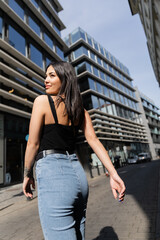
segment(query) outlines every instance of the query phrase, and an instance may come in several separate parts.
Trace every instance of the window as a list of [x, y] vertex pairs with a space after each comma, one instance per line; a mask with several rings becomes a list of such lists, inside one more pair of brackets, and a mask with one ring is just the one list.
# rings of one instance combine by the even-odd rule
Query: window
[[114, 65], [114, 58], [111, 54], [111, 61]]
[[39, 80], [33, 77], [32, 76], [32, 80], [37, 83], [44, 87], [44, 81], [43, 83]]
[[2, 36], [2, 18], [0, 16], [0, 39]]
[[103, 61], [103, 65], [105, 69], [108, 69], [107, 65], [105, 61]]
[[102, 65], [101, 59], [97, 56], [97, 63], [101, 65]]
[[52, 61], [52, 60], [46, 57], [45, 62], [45, 67], [47, 67]]
[[87, 62], [86, 63], [86, 70], [91, 73], [92, 73], [91, 65]]
[[109, 61], [110, 60], [109, 55], [109, 54], [106, 50], [105, 53], [106, 57]]
[[81, 74], [83, 72], [88, 71], [92, 73], [91, 66], [89, 63], [85, 62], [82, 63], [76, 66], [76, 70], [75, 68], [77, 74]]
[[43, 16], [49, 24], [51, 24], [51, 20], [49, 12], [44, 8], [43, 8], [41, 13], [42, 13]]
[[77, 49], [74, 51], [74, 55], [75, 59], [79, 57], [84, 54], [88, 56], [88, 51], [85, 47], [81, 46], [81, 47]]
[[89, 88], [93, 90], [97, 90], [95, 88], [95, 81], [92, 79], [90, 78], [88, 79], [89, 83]]
[[94, 40], [93, 39], [94, 44], [94, 48], [98, 51], [99, 51], [98, 47], [98, 43]]
[[84, 95], [82, 96], [83, 104], [84, 108], [87, 110], [89, 110], [93, 108], [92, 103], [91, 96], [89, 95]]
[[104, 100], [100, 98], [99, 100], [100, 106], [101, 111], [106, 112], [106, 111], [105, 101]]
[[94, 109], [98, 109], [99, 108], [98, 99], [96, 96], [92, 95], [91, 94], [92, 104]]
[[90, 36], [88, 34], [87, 36], [87, 40], [88, 44], [92, 46], [92, 40]]
[[100, 46], [100, 51], [103, 56], [105, 56], [104, 53], [104, 48], [103, 50], [102, 46]]
[[42, 54], [36, 47], [31, 44], [30, 45], [30, 59], [36, 64], [40, 67], [43, 68], [43, 61]]
[[115, 94], [115, 100], [119, 102], [119, 95], [116, 91]]
[[25, 38], [17, 31], [11, 26], [9, 24], [9, 44], [11, 45], [24, 55], [25, 55]]
[[109, 114], [113, 115], [112, 104], [111, 103], [107, 101], [106, 103], [107, 109], [108, 114]]
[[112, 89], [109, 89], [110, 96], [113, 100], [114, 98], [114, 93]]
[[10, 8], [12, 8], [15, 13], [23, 20], [24, 20], [24, 11], [22, 7], [17, 3], [20, 1], [13, 0], [9, 0], [9, 4]]
[[96, 61], [96, 57], [94, 53], [91, 51], [90, 52], [90, 56], [92, 60]]
[[103, 88], [103, 92], [105, 96], [109, 97], [109, 92], [107, 87], [105, 85]]
[[113, 70], [111, 66], [109, 64], [109, 71], [112, 72], [112, 70]]
[[109, 84], [111, 84], [111, 79], [109, 75], [106, 75], [106, 79]]
[[64, 60], [64, 54], [62, 50], [56, 45], [56, 52], [60, 58]]
[[116, 82], [112, 77], [112, 84], [115, 88], [116, 86]]
[[39, 6], [36, 0], [31, 0], [31, 1], [38, 10], [38, 8]]
[[97, 68], [93, 66], [93, 72], [98, 78], [99, 76], [99, 72]]
[[85, 33], [78, 28], [79, 29], [76, 29], [73, 33], [72, 31], [71, 37], [72, 43], [76, 42], [77, 41], [81, 38], [85, 40]]
[[49, 36], [47, 36], [49, 35], [44, 32], [44, 40], [47, 45], [52, 49], [53, 49], [53, 42]]
[[124, 97], [120, 94], [119, 93], [120, 98], [120, 102], [123, 104], [125, 104]]
[[100, 71], [100, 78], [104, 80], [105, 80], [105, 76], [104, 72]]
[[56, 32], [59, 36], [61, 36], [61, 32], [58, 26], [57, 27], [55, 23], [53, 27]]
[[34, 31], [35, 32], [40, 36], [40, 28], [38, 24], [29, 16], [28, 21], [29, 19], [29, 25]]
[[103, 94], [102, 87], [102, 85], [101, 84], [97, 82], [96, 84], [97, 88], [97, 90], [98, 92]]

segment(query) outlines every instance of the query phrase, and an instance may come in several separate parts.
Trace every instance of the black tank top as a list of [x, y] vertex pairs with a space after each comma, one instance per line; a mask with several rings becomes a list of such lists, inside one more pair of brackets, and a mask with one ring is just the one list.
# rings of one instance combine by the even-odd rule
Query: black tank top
[[40, 152], [44, 150], [54, 149], [57, 150], [74, 151], [75, 149], [76, 139], [78, 132], [78, 126], [74, 126], [73, 122], [71, 121], [72, 122], [71, 126], [63, 125], [58, 123], [58, 120], [55, 107], [54, 102], [51, 96], [49, 95], [48, 94], [48, 98], [53, 116], [56, 123], [43, 125], [43, 129], [42, 129], [40, 145], [38, 152]]

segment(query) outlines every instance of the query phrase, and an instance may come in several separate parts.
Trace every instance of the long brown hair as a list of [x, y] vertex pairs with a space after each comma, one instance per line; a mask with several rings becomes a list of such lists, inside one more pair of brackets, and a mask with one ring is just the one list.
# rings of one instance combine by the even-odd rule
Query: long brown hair
[[[68, 115], [69, 119], [70, 119], [75, 123], [79, 125], [81, 125], [84, 119], [84, 110], [81, 96], [78, 83], [77, 80], [76, 74], [74, 69], [70, 63], [62, 61], [58, 62], [52, 62], [47, 66], [46, 70], [47, 72], [48, 67], [51, 66], [53, 67], [62, 84], [60, 89], [58, 95], [57, 94], [58, 99], [62, 99], [63, 94], [65, 97], [64, 101], [65, 103], [65, 109]], [[58, 106], [59, 105], [59, 101], [57, 101]]]

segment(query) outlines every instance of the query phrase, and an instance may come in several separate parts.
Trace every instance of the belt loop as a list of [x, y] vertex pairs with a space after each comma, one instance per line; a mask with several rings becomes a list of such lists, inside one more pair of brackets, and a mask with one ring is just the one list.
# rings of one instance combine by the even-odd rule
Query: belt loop
[[66, 152], [67, 156], [69, 156], [69, 152], [67, 150]]
[[46, 151], [44, 149], [43, 151], [43, 157], [47, 156], [46, 155]]

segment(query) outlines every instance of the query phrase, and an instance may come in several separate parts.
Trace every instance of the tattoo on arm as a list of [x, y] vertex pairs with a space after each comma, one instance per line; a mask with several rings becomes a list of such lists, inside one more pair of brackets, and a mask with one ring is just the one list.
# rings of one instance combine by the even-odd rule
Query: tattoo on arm
[[33, 177], [33, 167], [30, 168], [32, 169], [28, 169], [26, 166], [24, 169], [24, 177], [34, 178]]

